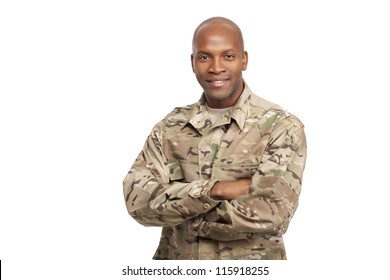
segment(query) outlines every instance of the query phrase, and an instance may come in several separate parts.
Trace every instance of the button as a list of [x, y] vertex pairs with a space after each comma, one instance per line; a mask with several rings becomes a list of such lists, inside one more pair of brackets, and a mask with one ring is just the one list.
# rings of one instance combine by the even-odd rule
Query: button
[[196, 236], [198, 235], [197, 231], [193, 231], [192, 233], [195, 237]]
[[199, 197], [201, 194], [201, 189], [200, 188], [196, 188], [192, 193], [194, 197]]
[[206, 209], [209, 209], [210, 208], [210, 204], [206, 203], [202, 206]]

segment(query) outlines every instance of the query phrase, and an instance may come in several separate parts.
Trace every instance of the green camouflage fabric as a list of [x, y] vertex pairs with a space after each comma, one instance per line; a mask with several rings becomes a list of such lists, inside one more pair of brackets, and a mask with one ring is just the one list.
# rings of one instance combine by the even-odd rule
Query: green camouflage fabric
[[[267, 260], [286, 259], [283, 237], [294, 214], [297, 209], [306, 157], [306, 140], [303, 125], [298, 118], [284, 110], [280, 107], [257, 96], [246, 86], [236, 105], [212, 125], [206, 108], [204, 94], [197, 103], [184, 107], [176, 108], [154, 127], [143, 148], [123, 182], [125, 202], [130, 215], [143, 226], [162, 226], [161, 238], [153, 259], [219, 259], [223, 260], [238, 259], [262, 259]], [[216, 181], [235, 180], [243, 178], [252, 178], [252, 184], [248, 194], [229, 201], [225, 200], [221, 201], [213, 200], [208, 193]]]

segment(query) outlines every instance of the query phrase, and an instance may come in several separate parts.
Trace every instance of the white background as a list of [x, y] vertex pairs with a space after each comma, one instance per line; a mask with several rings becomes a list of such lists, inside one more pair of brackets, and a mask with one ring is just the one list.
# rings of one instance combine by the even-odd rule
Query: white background
[[[387, 1], [227, 1], [157, 1], [90, 1], [84, 0], [42, 1], [0, 1], [0, 255], [3, 279], [131, 279], [121, 275], [122, 268], [144, 266], [151, 268], [162, 265], [150, 260], [156, 248], [160, 233], [160, 228], [147, 228], [138, 224], [127, 214], [122, 193], [122, 181], [154, 124], [174, 107], [196, 102], [202, 92], [190, 68], [191, 43], [193, 31], [200, 22], [211, 16], [226, 16], [241, 26], [249, 56], [249, 65], [244, 77], [255, 93], [278, 104], [298, 116], [305, 123], [308, 143], [308, 155], [299, 208], [285, 237], [288, 262], [250, 263], [257, 266], [267, 264], [273, 269], [269, 279], [308, 277], [323, 279], [343, 277], [363, 277], [375, 279], [388, 279], [389, 229], [389, 145], [390, 39], [390, 10]], [[184, 262], [182, 266], [197, 267], [211, 265], [204, 262]], [[212, 262], [213, 266], [232, 264], [221, 262]], [[175, 267], [177, 263], [168, 262], [163, 265]], [[232, 265], [247, 265], [244, 261]]]

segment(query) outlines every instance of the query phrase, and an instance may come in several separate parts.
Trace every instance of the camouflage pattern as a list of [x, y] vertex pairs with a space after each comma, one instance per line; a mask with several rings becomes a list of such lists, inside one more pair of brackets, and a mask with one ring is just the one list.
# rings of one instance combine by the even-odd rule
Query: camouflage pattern
[[[238, 103], [213, 124], [210, 119], [205, 105], [204, 95], [196, 104], [184, 107], [176, 108], [154, 127], [138, 157], [126, 177], [123, 184], [126, 204], [129, 214], [144, 226], [162, 226], [162, 236], [153, 259], [286, 259], [283, 236], [297, 208], [306, 156], [306, 142], [303, 125], [297, 118], [280, 107], [253, 94], [246, 84]], [[243, 179], [241, 178], [253, 178], [249, 193], [230, 201], [225, 200], [221, 201], [213, 200], [209, 194], [211, 188], [218, 181]]]

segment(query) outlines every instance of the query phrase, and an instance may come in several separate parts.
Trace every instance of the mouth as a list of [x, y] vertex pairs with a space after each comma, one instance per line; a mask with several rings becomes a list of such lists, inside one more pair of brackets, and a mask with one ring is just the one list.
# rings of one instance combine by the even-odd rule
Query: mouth
[[223, 86], [228, 82], [229, 78], [225, 79], [208, 79], [207, 82], [213, 87], [214, 87], [218, 88]]

